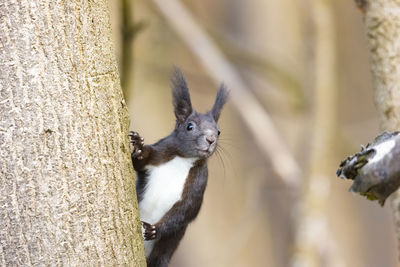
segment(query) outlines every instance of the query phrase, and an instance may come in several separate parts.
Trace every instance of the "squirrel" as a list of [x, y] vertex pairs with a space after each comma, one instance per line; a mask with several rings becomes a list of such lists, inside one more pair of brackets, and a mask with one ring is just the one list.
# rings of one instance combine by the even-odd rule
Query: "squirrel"
[[147, 267], [161, 267], [168, 266], [170, 260], [185, 233], [188, 224], [196, 218], [202, 204], [204, 192], [207, 184], [208, 174], [207, 161], [216, 149], [220, 132], [217, 123], [224, 105], [228, 97], [228, 91], [222, 83], [217, 93], [214, 105], [210, 111], [204, 114], [198, 113], [192, 108], [189, 91], [183, 74], [179, 69], [175, 69], [171, 80], [174, 112], [176, 119], [175, 127], [171, 134], [152, 145], [144, 145], [144, 139], [136, 132], [130, 132], [130, 141], [133, 147], [131, 155], [134, 168], [137, 174], [136, 188], [143, 233]]

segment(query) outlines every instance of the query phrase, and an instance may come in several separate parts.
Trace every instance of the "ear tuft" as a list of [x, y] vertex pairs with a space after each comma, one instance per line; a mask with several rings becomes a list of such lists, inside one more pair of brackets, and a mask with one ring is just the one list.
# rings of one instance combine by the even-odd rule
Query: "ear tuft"
[[213, 107], [211, 111], [212, 116], [213, 116], [215, 121], [217, 122], [220, 116], [222, 109], [228, 98], [229, 94], [229, 92], [224, 84], [221, 84], [221, 85], [217, 93], [216, 99]]
[[192, 108], [189, 91], [183, 74], [179, 68], [174, 68], [173, 74], [171, 80], [173, 100], [174, 111], [177, 122], [179, 124], [183, 123], [189, 116], [193, 112]]

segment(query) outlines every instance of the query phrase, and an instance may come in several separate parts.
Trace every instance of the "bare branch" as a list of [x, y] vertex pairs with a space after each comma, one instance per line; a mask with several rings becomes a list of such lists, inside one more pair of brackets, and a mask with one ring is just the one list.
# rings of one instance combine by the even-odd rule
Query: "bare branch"
[[337, 99], [336, 68], [335, 25], [331, 5], [325, 0], [313, 0], [312, 5], [312, 12], [315, 28], [315, 53], [314, 66], [315, 88], [314, 121], [312, 141], [312, 147], [309, 171], [310, 176], [305, 183], [305, 191], [299, 203], [295, 244], [296, 249], [292, 259], [292, 266], [320, 266], [322, 261], [327, 266], [344, 266], [341, 257], [337, 255], [335, 238], [331, 234], [327, 221], [326, 211], [330, 190], [330, 175], [328, 171], [332, 161], [332, 145], [336, 137], [335, 133], [337, 118]]

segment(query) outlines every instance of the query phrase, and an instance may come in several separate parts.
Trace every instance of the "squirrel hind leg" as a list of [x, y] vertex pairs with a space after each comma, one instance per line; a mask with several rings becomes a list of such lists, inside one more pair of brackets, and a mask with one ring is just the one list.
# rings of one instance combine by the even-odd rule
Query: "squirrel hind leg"
[[168, 259], [164, 257], [160, 257], [162, 258], [153, 259], [147, 262], [147, 267], [167, 267], [169, 263], [169, 259]]
[[147, 266], [150, 267], [167, 267], [173, 254], [178, 246], [185, 232], [185, 229], [180, 230], [180, 231], [173, 235], [171, 235], [167, 238], [161, 238], [160, 240], [156, 241], [156, 243], [150, 255], [147, 260]]

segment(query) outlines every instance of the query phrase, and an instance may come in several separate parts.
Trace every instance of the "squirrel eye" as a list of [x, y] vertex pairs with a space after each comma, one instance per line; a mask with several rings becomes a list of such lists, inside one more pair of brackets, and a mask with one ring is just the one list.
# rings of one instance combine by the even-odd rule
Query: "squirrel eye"
[[221, 133], [218, 129], [218, 137]]
[[189, 131], [193, 130], [194, 127], [192, 123], [188, 123], [187, 128], [188, 132]]

